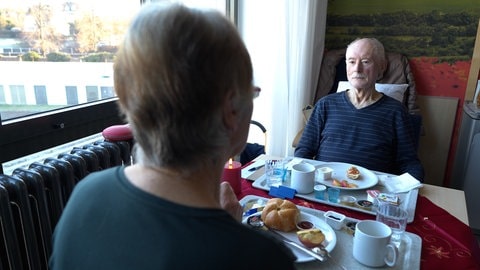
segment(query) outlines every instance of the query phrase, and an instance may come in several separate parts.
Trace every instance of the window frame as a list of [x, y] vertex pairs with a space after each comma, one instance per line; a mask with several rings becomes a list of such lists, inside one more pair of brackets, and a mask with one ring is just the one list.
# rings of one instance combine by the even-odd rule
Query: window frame
[[[108, 126], [124, 124], [125, 122], [119, 111], [117, 103], [118, 98], [110, 98], [108, 99], [64, 108], [43, 113], [9, 120], [2, 121], [0, 114], [0, 174], [3, 174], [3, 163], [25, 156], [96, 134], [100, 133]], [[238, 0], [226, 0], [226, 14], [237, 26], [237, 14]], [[145, 4], [149, 0], [139, 0], [140, 4]]]
[[[117, 106], [117, 98], [111, 98], [111, 99], [69, 107], [37, 115], [10, 120], [0, 123], [0, 163], [2, 163], [37, 152], [102, 132], [107, 127], [124, 123]], [[0, 173], [3, 173], [3, 167], [0, 167]]]

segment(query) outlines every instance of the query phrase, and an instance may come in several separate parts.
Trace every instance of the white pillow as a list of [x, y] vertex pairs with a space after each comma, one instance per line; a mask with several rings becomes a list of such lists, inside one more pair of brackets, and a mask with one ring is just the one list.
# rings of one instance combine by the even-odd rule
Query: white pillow
[[403, 104], [404, 102], [404, 95], [409, 85], [407, 84], [384, 84], [376, 83], [375, 87], [378, 92], [381, 92], [397, 100]]
[[[404, 102], [404, 94], [408, 87], [408, 84], [385, 84], [377, 83], [376, 82], [375, 87], [378, 92], [380, 92], [397, 100], [403, 104]], [[352, 87], [348, 81], [339, 81], [337, 89], [337, 92], [345, 91], [346, 90], [352, 88]]]
[[352, 88], [352, 87], [348, 81], [339, 81], [338, 83], [337, 92], [340, 92], [345, 91]]

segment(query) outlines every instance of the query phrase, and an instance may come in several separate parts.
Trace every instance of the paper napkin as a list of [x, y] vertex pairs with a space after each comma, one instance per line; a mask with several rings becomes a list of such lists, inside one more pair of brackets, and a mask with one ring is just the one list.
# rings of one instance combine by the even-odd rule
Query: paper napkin
[[384, 186], [386, 187], [388, 191], [394, 193], [398, 193], [407, 192], [413, 189], [422, 187], [423, 186], [421, 182], [416, 179], [408, 173], [407, 173], [402, 174], [402, 175], [394, 177], [390, 177], [384, 181], [383, 182]]
[[298, 158], [292, 158], [294, 159], [290, 159], [285, 166], [286, 169], [288, 170], [292, 170], [292, 166], [299, 163], [304, 162], [304, 159]]
[[261, 160], [253, 162], [241, 170], [241, 177], [245, 179], [248, 179], [252, 174], [257, 172], [258, 168], [257, 170], [249, 171], [249, 169], [254, 168], [260, 167], [261, 166], [265, 164], [265, 162], [264, 160]]

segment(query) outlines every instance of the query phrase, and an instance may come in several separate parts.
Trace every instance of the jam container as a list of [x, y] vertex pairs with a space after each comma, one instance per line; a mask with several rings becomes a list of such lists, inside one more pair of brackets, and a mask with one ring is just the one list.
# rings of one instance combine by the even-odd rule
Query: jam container
[[350, 221], [346, 223], [345, 226], [347, 233], [351, 235], [354, 235], [357, 222], [351, 221]]
[[300, 230], [305, 230], [312, 229], [314, 228], [314, 224], [312, 222], [304, 220], [305, 221], [300, 221], [296, 223], [296, 227]]
[[371, 210], [373, 205], [374, 204], [370, 201], [366, 200], [360, 200], [356, 202], [356, 206], [359, 208], [366, 210]]
[[327, 211], [324, 215], [326, 223], [331, 226], [334, 230], [338, 230], [342, 229], [344, 221], [346, 216], [342, 214], [338, 213], [334, 211]]

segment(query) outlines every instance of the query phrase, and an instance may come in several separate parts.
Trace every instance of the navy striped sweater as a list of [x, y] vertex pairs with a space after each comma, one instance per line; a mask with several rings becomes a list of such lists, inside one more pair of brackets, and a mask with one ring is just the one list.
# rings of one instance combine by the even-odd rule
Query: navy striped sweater
[[299, 157], [319, 160], [327, 162], [344, 162], [358, 165], [372, 170], [396, 174], [409, 173], [418, 180], [423, 182], [424, 170], [419, 160], [415, 146], [413, 129], [408, 113], [403, 105], [396, 100], [384, 95], [376, 103], [360, 109], [355, 108], [348, 98], [347, 91], [328, 95], [317, 102], [296, 149], [294, 156]]

